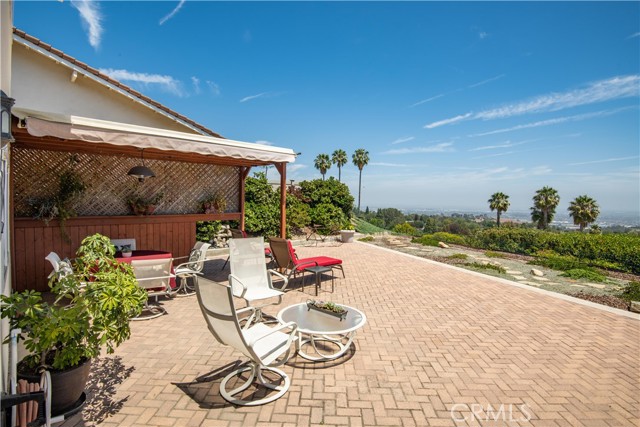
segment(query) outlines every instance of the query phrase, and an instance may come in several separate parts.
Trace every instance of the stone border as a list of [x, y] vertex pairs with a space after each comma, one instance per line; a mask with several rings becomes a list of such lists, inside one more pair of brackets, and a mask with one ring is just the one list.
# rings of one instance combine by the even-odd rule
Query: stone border
[[636, 320], [640, 321], [640, 315], [632, 312], [600, 304], [574, 297], [564, 294], [550, 291], [523, 284], [513, 281], [493, 276], [488, 275], [448, 264], [439, 262], [425, 258], [384, 247], [355, 240], [354, 243], [371, 246], [382, 250], [391, 252], [422, 261], [479, 277], [493, 280], [497, 282], [553, 297], [559, 299], [597, 309]]

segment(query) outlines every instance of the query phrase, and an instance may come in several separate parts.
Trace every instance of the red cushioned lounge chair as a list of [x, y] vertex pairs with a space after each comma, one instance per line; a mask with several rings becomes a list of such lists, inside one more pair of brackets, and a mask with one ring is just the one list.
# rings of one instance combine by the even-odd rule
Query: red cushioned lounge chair
[[292, 276], [296, 277], [298, 273], [302, 273], [306, 267], [321, 266], [340, 269], [344, 277], [346, 277], [343, 268], [341, 259], [324, 256], [311, 257], [299, 259], [290, 241], [282, 238], [270, 237], [270, 248], [276, 263], [278, 267], [288, 270], [288, 279]]

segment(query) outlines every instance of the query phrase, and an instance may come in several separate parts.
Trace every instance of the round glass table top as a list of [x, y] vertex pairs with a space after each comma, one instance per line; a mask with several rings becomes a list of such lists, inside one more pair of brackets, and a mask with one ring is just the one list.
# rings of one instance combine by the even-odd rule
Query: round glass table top
[[338, 304], [348, 311], [346, 316], [342, 321], [337, 317], [315, 310], [310, 310], [305, 303], [300, 303], [285, 308], [280, 311], [277, 316], [280, 323], [295, 322], [298, 326], [298, 330], [303, 333], [312, 334], [345, 334], [353, 331], [363, 326], [366, 322], [366, 315], [362, 312], [354, 308], [340, 304]]

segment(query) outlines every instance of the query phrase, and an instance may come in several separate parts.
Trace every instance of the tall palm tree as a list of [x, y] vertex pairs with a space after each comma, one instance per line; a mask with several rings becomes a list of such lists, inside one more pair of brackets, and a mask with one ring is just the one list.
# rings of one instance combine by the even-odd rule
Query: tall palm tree
[[357, 149], [352, 157], [353, 164], [358, 167], [359, 171], [359, 181], [358, 202], [358, 206], [357, 208], [360, 212], [361, 190], [361, 181], [362, 171], [364, 167], [368, 164], [369, 160], [369, 153], [364, 149]]
[[497, 214], [497, 226], [500, 227], [500, 218], [502, 213], [507, 211], [510, 205], [509, 196], [501, 192], [496, 192], [498, 193], [494, 193], [488, 201], [491, 211], [496, 210]]
[[324, 181], [326, 172], [330, 169], [331, 165], [332, 164], [328, 154], [319, 154], [315, 159], [314, 164], [315, 168], [319, 170], [322, 174], [322, 178]]
[[597, 202], [592, 198], [586, 195], [576, 197], [572, 202], [571, 201], [568, 210], [573, 218], [574, 224], [580, 226], [581, 233], [588, 224], [595, 222], [600, 212]]
[[341, 167], [345, 165], [348, 161], [348, 157], [346, 152], [345, 151], [341, 149], [336, 149], [332, 154], [332, 158], [331, 156], [332, 163], [336, 164], [338, 168], [339, 172], [339, 180], [341, 183]]
[[556, 207], [559, 204], [560, 198], [557, 191], [550, 187], [545, 186], [541, 189], [537, 190], [533, 198], [534, 204], [532, 208], [532, 220], [539, 220], [539, 228], [545, 229], [547, 228], [551, 218], [554, 216]]

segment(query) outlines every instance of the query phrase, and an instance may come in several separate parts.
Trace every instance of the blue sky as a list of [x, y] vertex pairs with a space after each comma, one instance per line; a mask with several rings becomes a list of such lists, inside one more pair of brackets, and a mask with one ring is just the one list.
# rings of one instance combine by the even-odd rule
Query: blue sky
[[[488, 210], [487, 199], [498, 190], [510, 195], [511, 210], [528, 210], [534, 191], [548, 184], [560, 192], [562, 212], [577, 195], [588, 194], [599, 202], [602, 211], [640, 211], [640, 2], [230, 2], [36, 2], [16, 1], [14, 22], [18, 28], [109, 74], [162, 103], [229, 138], [289, 147], [303, 153], [289, 168], [288, 177], [297, 181], [321, 176], [313, 167], [314, 156], [341, 148], [350, 155], [359, 147], [369, 151], [371, 161], [363, 172], [362, 206], [381, 207]], [[342, 177], [357, 198], [358, 170], [351, 163], [343, 168]], [[327, 174], [338, 177], [335, 165]], [[268, 173], [274, 180], [278, 173], [272, 169]]]

